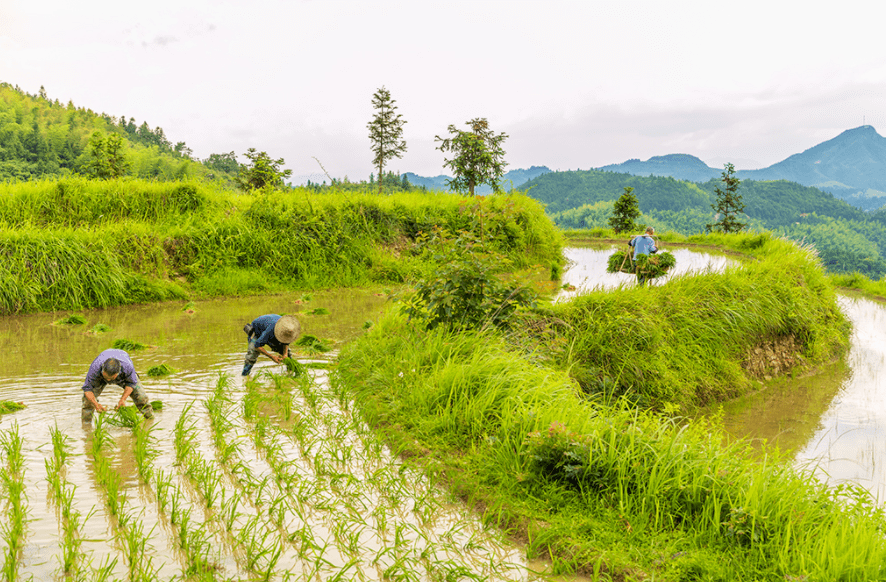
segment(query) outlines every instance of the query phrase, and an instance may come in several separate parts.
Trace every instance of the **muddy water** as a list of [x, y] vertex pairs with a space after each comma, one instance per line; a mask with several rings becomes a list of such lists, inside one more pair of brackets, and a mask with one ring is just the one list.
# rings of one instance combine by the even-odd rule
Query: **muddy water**
[[886, 500], [886, 305], [863, 299], [844, 298], [840, 300], [841, 307], [853, 325], [850, 350], [845, 360], [825, 367], [811, 375], [790, 380], [784, 380], [765, 390], [730, 404], [725, 409], [726, 428], [733, 434], [773, 443], [793, 456], [798, 465], [813, 471], [820, 479], [833, 485], [851, 484], [863, 487], [875, 495], [880, 502]]
[[[523, 551], [479, 524], [468, 510], [449, 499], [424, 476], [401, 466], [329, 393], [323, 365], [331, 362], [336, 354], [299, 353], [300, 362], [322, 367], [311, 371], [311, 387], [289, 400], [299, 422], [283, 422], [275, 416], [259, 435], [255, 423], [244, 419], [248, 389], [239, 376], [246, 346], [243, 324], [264, 313], [298, 313], [305, 334], [314, 335], [335, 347], [363, 332], [364, 324], [377, 318], [388, 300], [386, 293], [338, 291], [200, 302], [188, 309], [178, 303], [87, 311], [85, 325], [61, 326], [53, 323], [70, 313], [42, 314], [0, 318], [0, 400], [25, 401], [27, 409], [0, 417], [0, 434], [21, 436], [28, 518], [18, 572], [19, 579], [61, 580], [64, 545], [58, 502], [53, 499], [45, 462], [54, 454], [49, 430], [55, 426], [69, 441], [71, 456], [60, 475], [73, 491], [72, 509], [80, 515], [81, 580], [174, 580], [182, 577], [187, 559], [175, 541], [182, 531], [170, 508], [178, 502], [188, 509], [192, 524], [210, 540], [207, 559], [215, 565], [214, 580], [313, 580], [317, 579], [368, 580], [410, 572], [410, 580], [436, 579], [459, 571], [486, 580], [533, 580], [547, 565], [523, 561]], [[111, 426], [105, 456], [122, 482], [127, 528], [109, 510], [108, 493], [91, 452], [96, 431], [80, 423], [81, 384], [92, 359], [119, 338], [148, 344], [148, 349], [130, 352], [148, 396], [164, 405], [149, 424], [154, 438], [156, 475], [169, 476], [172, 490], [182, 494], [175, 503], [161, 503], [158, 481], [144, 482], [133, 451], [138, 447], [131, 429]], [[220, 477], [214, 495], [187, 475], [186, 464], [176, 453], [176, 424], [184, 419], [194, 428], [197, 454]], [[222, 412], [231, 423], [225, 438], [237, 445], [236, 463], [220, 455], [207, 405], [221, 379], [229, 378]], [[283, 374], [284, 368], [262, 357], [252, 372], [267, 393]], [[137, 574], [127, 564], [126, 535], [143, 531], [144, 561]], [[163, 363], [177, 371], [162, 379], [147, 378], [146, 369]], [[7, 515], [0, 517], [0, 554], [8, 552]], [[111, 407], [119, 400], [119, 389], [110, 386], [100, 400]], [[111, 328], [103, 334], [89, 332], [99, 322]], [[273, 476], [284, 470], [286, 486]], [[273, 464], [268, 441], [276, 445]], [[309, 314], [320, 307], [329, 314]]]

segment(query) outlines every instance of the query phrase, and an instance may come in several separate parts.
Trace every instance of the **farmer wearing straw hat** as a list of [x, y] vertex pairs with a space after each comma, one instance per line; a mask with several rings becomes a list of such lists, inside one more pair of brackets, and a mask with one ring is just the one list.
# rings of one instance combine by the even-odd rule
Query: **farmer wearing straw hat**
[[[247, 333], [248, 345], [242, 376], [248, 376], [260, 353], [264, 354], [276, 363], [281, 363], [283, 359], [289, 357], [289, 344], [297, 338], [300, 332], [300, 324], [294, 315], [286, 315], [268, 314], [257, 318], [245, 326], [243, 330]], [[279, 356], [266, 350], [265, 345]]]
[[[645, 234], [636, 236], [630, 240], [628, 244], [634, 249], [633, 259], [636, 261], [639, 255], [647, 255], [657, 253], [658, 249], [653, 238], [654, 232], [654, 227], [646, 227]], [[644, 285], [646, 281], [645, 275], [638, 271], [637, 274], [639, 285]]]
[[97, 398], [108, 384], [114, 384], [123, 388], [123, 393], [116, 407], [118, 409], [124, 407], [127, 397], [131, 398], [135, 405], [147, 420], [153, 417], [153, 411], [147, 396], [140, 384], [132, 362], [126, 351], [118, 349], [109, 349], [100, 353], [90, 366], [82, 389], [84, 393], [82, 403], [81, 418], [83, 423], [92, 423], [94, 411], [105, 412], [106, 407], [100, 404]]

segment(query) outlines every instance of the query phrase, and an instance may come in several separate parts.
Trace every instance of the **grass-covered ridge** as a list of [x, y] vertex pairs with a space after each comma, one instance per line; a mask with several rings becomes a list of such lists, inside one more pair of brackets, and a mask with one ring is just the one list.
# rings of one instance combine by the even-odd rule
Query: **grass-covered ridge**
[[101, 181], [73, 178], [0, 185], [0, 251], [5, 259], [0, 266], [0, 313], [87, 308], [185, 297], [192, 294], [219, 295], [271, 292], [287, 289], [403, 282], [433, 267], [412, 248], [417, 233], [439, 226], [451, 231], [470, 230], [488, 240], [518, 266], [538, 263], [552, 267], [561, 263], [562, 238], [536, 202], [520, 194], [472, 199], [452, 194], [405, 193], [388, 196], [337, 192], [319, 194], [307, 189], [239, 194], [202, 182], [153, 182], [131, 179]]
[[552, 307], [547, 314], [553, 323], [552, 332], [562, 347], [558, 356], [562, 366], [569, 369], [587, 393], [604, 396], [623, 395], [641, 404], [678, 410], [738, 395], [748, 389], [756, 379], [748, 370], [748, 358], [755, 350], [786, 342], [798, 346], [803, 363], [812, 364], [824, 362], [842, 353], [848, 344], [848, 324], [837, 305], [835, 292], [813, 251], [767, 234], [691, 236], [686, 241], [736, 249], [754, 258], [727, 269], [724, 274], [710, 273], [678, 277], [661, 286], [625, 288], [617, 292], [594, 291]]
[[[788, 334], [798, 339], [808, 364], [827, 359], [845, 346], [846, 323], [838, 311], [834, 294], [814, 253], [765, 234], [707, 238], [704, 242], [740, 248], [754, 259], [721, 275], [687, 276], [654, 288], [593, 293], [525, 319], [520, 332], [460, 332], [441, 326], [429, 331], [393, 311], [365, 336], [343, 348], [334, 377], [341, 396], [354, 400], [369, 424], [385, 432], [403, 452], [438, 471], [464, 498], [482, 510], [485, 518], [527, 541], [530, 554], [550, 558], [559, 572], [579, 571], [599, 580], [880, 580], [886, 558], [885, 519], [864, 490], [847, 488], [835, 491], [777, 459], [763, 458], [742, 442], [726, 445], [717, 425], [675, 419], [625, 404], [638, 401], [673, 411], [741, 390], [749, 381], [742, 369], [743, 354], [763, 340]], [[601, 391], [628, 396], [616, 401], [597, 398], [589, 382], [575, 380], [582, 365], [584, 380], [600, 378]]]

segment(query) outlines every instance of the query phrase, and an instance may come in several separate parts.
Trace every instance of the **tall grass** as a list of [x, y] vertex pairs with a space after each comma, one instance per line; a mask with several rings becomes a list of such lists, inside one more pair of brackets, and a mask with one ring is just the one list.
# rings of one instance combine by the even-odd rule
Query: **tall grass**
[[[765, 237], [757, 260], [727, 269], [725, 273], [694, 274], [675, 278], [661, 286], [590, 292], [551, 308], [547, 315], [554, 323], [549, 330], [562, 346], [558, 357], [589, 394], [626, 395], [642, 405], [668, 406], [678, 410], [736, 395], [748, 389], [753, 381], [743, 367], [745, 359], [764, 342], [791, 337], [801, 346], [806, 364], [819, 364], [842, 352], [847, 347], [849, 327], [836, 302], [836, 296], [823, 271], [809, 251], [786, 241]], [[732, 245], [749, 239], [735, 236]]]
[[136, 180], [94, 181], [77, 178], [0, 185], [0, 248], [5, 258], [0, 269], [0, 313], [82, 308], [179, 298], [191, 290], [208, 295], [265, 292], [278, 289], [360, 285], [372, 282], [403, 282], [434, 267], [411, 249], [417, 233], [439, 226], [455, 231], [467, 228], [478, 232], [522, 266], [530, 264], [559, 265], [562, 239], [537, 202], [521, 195], [485, 197], [470, 201], [458, 195], [415, 193], [381, 196], [340, 192], [319, 195], [306, 189], [255, 196], [236, 195], [201, 183], [154, 183]]
[[[658, 288], [591, 293], [525, 322], [530, 334], [506, 337], [490, 332], [422, 331], [392, 312], [362, 338], [343, 348], [333, 378], [340, 397], [352, 399], [368, 423], [385, 431], [393, 447], [404, 449], [408, 457], [425, 458], [463, 498], [483, 508], [487, 520], [528, 538], [531, 553], [552, 558], [556, 569], [618, 579], [709, 580], [881, 580], [886, 559], [883, 512], [862, 488], [829, 489], [810, 475], [772, 458], [759, 458], [744, 441], [725, 445], [718, 425], [670, 418], [627, 405], [628, 399], [595, 400], [569, 375], [579, 363], [600, 368], [590, 377], [679, 408], [705, 398], [722, 397], [743, 381], [741, 355], [764, 338], [790, 334], [800, 338], [808, 361], [821, 361], [844, 347], [846, 329], [832, 291], [814, 257], [805, 250], [765, 236], [738, 239], [759, 256], [757, 262], [721, 275], [700, 275], [674, 280]], [[530, 343], [541, 334], [548, 342]]]

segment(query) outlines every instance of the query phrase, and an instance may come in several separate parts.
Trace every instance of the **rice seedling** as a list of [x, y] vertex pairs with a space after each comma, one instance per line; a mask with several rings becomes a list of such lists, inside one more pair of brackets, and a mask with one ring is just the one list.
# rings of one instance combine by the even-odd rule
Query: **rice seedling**
[[163, 364], [152, 366], [148, 368], [146, 372], [147, 376], [156, 378], [159, 377], [164, 377], [172, 374], [177, 372], [177, 370], [167, 364], [163, 363]]
[[24, 459], [22, 455], [23, 440], [20, 435], [18, 424], [14, 424], [0, 435], [0, 447], [6, 458], [6, 465], [0, 469], [0, 482], [6, 498], [6, 520], [0, 528], [0, 536], [6, 544], [3, 560], [2, 571], [5, 580], [12, 581], [19, 579], [19, 570], [26, 534], [27, 512], [27, 500], [24, 477]]
[[72, 314], [68, 316], [54, 321], [54, 325], [65, 326], [83, 325], [87, 323], [86, 317], [81, 314]]
[[112, 344], [113, 349], [120, 349], [128, 352], [141, 350], [147, 348], [148, 346], [139, 342], [132, 340], [122, 338], [115, 340]]

